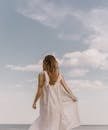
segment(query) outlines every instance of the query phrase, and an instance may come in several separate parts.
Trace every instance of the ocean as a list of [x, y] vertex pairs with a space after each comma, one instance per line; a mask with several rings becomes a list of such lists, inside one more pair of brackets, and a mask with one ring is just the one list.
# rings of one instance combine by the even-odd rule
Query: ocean
[[[31, 124], [0, 124], [0, 130], [28, 130], [28, 129], [30, 125]], [[72, 129], [76, 130], [108, 130], [108, 125], [82, 125], [79, 127], [71, 129], [74, 130]]]

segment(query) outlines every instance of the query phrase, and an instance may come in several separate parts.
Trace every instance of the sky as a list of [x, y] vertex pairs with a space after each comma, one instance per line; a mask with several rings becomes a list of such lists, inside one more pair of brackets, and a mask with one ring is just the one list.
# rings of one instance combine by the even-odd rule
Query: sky
[[108, 124], [108, 67], [108, 1], [106, 0], [40, 0], [1, 0], [0, 3], [0, 105], [0, 124], [11, 123], [16, 123], [20, 124], [27, 123], [32, 123], [35, 118], [39, 116], [39, 101], [38, 104], [37, 110], [32, 110], [32, 105], [37, 88], [37, 78], [38, 74], [42, 69], [42, 60], [46, 54], [53, 54], [57, 59], [59, 63], [60, 70], [63, 74], [65, 78], [67, 83], [72, 90], [78, 98], [78, 105], [81, 123], [82, 124]]

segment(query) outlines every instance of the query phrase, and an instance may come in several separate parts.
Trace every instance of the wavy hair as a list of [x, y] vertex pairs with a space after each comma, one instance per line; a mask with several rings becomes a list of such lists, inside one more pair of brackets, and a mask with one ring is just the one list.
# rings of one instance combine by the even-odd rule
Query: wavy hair
[[49, 83], [53, 85], [54, 85], [54, 84], [56, 81], [58, 77], [59, 71], [58, 63], [56, 59], [53, 55], [46, 55], [43, 61], [43, 70], [47, 71], [48, 74], [50, 79]]

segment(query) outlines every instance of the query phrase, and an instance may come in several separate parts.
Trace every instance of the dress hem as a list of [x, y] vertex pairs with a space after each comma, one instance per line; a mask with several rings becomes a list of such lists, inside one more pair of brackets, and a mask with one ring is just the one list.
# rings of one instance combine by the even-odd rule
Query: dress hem
[[69, 130], [80, 126], [80, 123], [76, 123], [76, 124], [73, 125], [73, 124], [68, 127], [67, 130]]

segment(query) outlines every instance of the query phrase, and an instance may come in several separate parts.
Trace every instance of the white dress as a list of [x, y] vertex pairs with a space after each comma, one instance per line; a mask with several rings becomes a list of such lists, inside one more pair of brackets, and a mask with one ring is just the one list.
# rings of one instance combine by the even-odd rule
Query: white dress
[[76, 127], [80, 126], [80, 121], [78, 109], [77, 103], [79, 102], [73, 102], [71, 98], [70, 98], [65, 90], [61, 85], [60, 80], [62, 77], [60, 73], [59, 76], [55, 84], [54, 85], [50, 85], [49, 82], [49, 77], [46, 71], [42, 71], [42, 73], [45, 73], [45, 85], [44, 85], [42, 93], [40, 97], [40, 114], [38, 118], [34, 120], [34, 122], [30, 125], [29, 130], [69, 130]]

